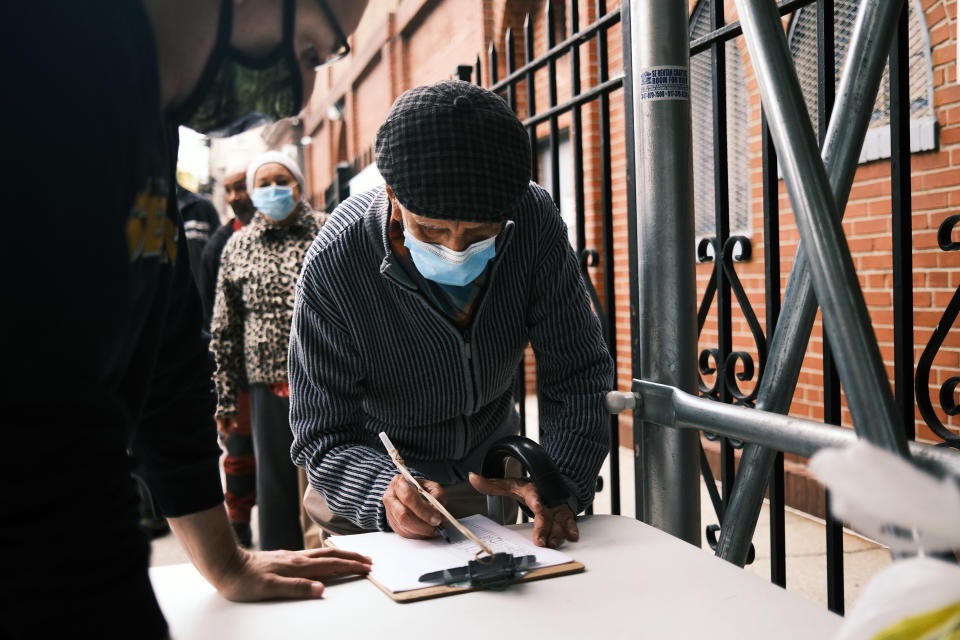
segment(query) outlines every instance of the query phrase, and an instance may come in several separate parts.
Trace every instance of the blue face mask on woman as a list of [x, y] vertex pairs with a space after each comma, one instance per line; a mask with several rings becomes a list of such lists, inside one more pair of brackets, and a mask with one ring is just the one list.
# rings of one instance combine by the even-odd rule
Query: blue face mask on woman
[[441, 284], [456, 286], [465, 286], [478, 277], [484, 270], [489, 262], [495, 255], [496, 236], [470, 245], [464, 251], [454, 251], [440, 244], [426, 243], [414, 237], [408, 230], [404, 229], [405, 245], [408, 249], [415, 266], [423, 277]]
[[293, 198], [293, 186], [268, 186], [255, 188], [250, 199], [256, 209], [276, 221], [282, 221], [292, 213], [296, 204]]

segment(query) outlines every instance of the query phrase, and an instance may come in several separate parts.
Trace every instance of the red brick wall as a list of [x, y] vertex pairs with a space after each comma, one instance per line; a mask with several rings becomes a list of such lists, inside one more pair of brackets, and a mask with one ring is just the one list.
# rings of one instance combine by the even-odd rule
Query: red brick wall
[[[371, 131], [375, 133], [383, 121], [394, 99], [389, 90], [391, 77], [389, 65], [384, 63], [383, 59], [378, 59], [376, 64], [372, 65], [367, 72], [359, 78], [359, 82], [355, 83], [354, 97], [351, 114], [352, 120], [347, 124], [354, 133], [353, 139], [355, 144], [355, 148], [358, 152], [372, 143], [372, 139], [368, 138], [367, 132]], [[352, 157], [345, 160], [352, 162]]]
[[404, 89], [432, 83], [444, 78], [452, 77], [458, 64], [472, 64], [483, 45], [483, 12], [479, 11], [475, 0], [445, 0], [441, 2], [434, 2], [402, 31], [402, 55], [404, 70]]
[[[913, 154], [911, 164], [913, 200], [914, 324], [914, 363], [918, 360], [932, 332], [960, 281], [960, 255], [940, 251], [935, 239], [938, 227], [960, 198], [960, 146], [960, 88], [956, 84], [955, 0], [924, 1], [931, 38], [934, 73], [934, 110], [941, 127], [940, 150]], [[891, 202], [890, 161], [884, 159], [859, 166], [842, 223], [886, 367], [893, 383], [893, 327]], [[746, 69], [751, 109], [751, 180], [753, 199], [753, 259], [736, 267], [761, 324], [765, 324], [764, 285], [764, 254], [760, 152], [759, 93], [742, 37], [738, 42]], [[794, 416], [823, 420], [822, 331], [818, 315], [790, 412]], [[785, 186], [780, 181], [780, 241], [782, 286], [784, 290], [796, 248], [798, 235]], [[940, 385], [956, 372], [960, 354], [960, 338], [952, 331], [934, 363], [930, 391], [936, 407]], [[756, 353], [753, 339], [734, 304], [734, 348]], [[701, 349], [716, 344], [716, 324], [712, 320], [706, 324], [700, 343]], [[698, 268], [698, 286], [702, 292], [713, 266], [701, 264]], [[935, 439], [916, 412], [916, 430], [919, 439]], [[728, 21], [737, 19], [733, 1], [725, 3]], [[844, 399], [842, 419], [844, 427], [853, 425]], [[960, 422], [955, 416], [946, 421], [956, 433]]]

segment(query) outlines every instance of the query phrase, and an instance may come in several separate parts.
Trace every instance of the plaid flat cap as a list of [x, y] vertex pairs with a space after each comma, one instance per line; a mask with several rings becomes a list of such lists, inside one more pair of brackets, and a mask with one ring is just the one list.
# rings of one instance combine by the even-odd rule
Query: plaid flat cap
[[449, 80], [408, 90], [397, 98], [377, 134], [375, 151], [377, 168], [401, 204], [416, 215], [438, 219], [491, 222], [505, 219], [526, 191], [530, 178], [530, 145], [527, 131], [514, 113], [498, 95], [465, 81]]

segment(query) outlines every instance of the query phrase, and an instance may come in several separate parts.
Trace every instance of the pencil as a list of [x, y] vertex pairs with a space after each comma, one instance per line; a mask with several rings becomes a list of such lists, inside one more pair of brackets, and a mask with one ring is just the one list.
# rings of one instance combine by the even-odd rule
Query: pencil
[[[385, 432], [380, 432], [379, 436], [393, 462], [405, 479], [413, 485], [421, 495], [433, 506], [453, 525], [462, 533], [480, 547], [481, 550], [491, 556], [495, 555], [493, 551], [466, 527], [457, 521], [436, 498], [422, 487], [414, 476], [410, 473], [398, 451]], [[445, 536], [446, 532], [442, 531]]]

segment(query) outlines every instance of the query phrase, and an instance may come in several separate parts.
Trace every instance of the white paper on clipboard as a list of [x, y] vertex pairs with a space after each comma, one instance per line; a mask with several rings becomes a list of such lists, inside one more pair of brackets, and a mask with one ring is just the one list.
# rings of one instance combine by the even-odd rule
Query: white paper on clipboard
[[[394, 593], [423, 588], [427, 584], [419, 582], [419, 577], [425, 573], [463, 566], [475, 558], [478, 547], [453, 527], [447, 527], [451, 542], [447, 543], [440, 537], [424, 540], [416, 540], [404, 538], [392, 532], [376, 532], [346, 536], [330, 536], [331, 543], [339, 549], [357, 552], [372, 558], [373, 562], [370, 577]], [[572, 562], [571, 557], [557, 550], [535, 546], [527, 536], [497, 523], [482, 515], [473, 515], [459, 520], [495, 552], [505, 552], [518, 556], [533, 555], [537, 558], [534, 568], [547, 567]]]

